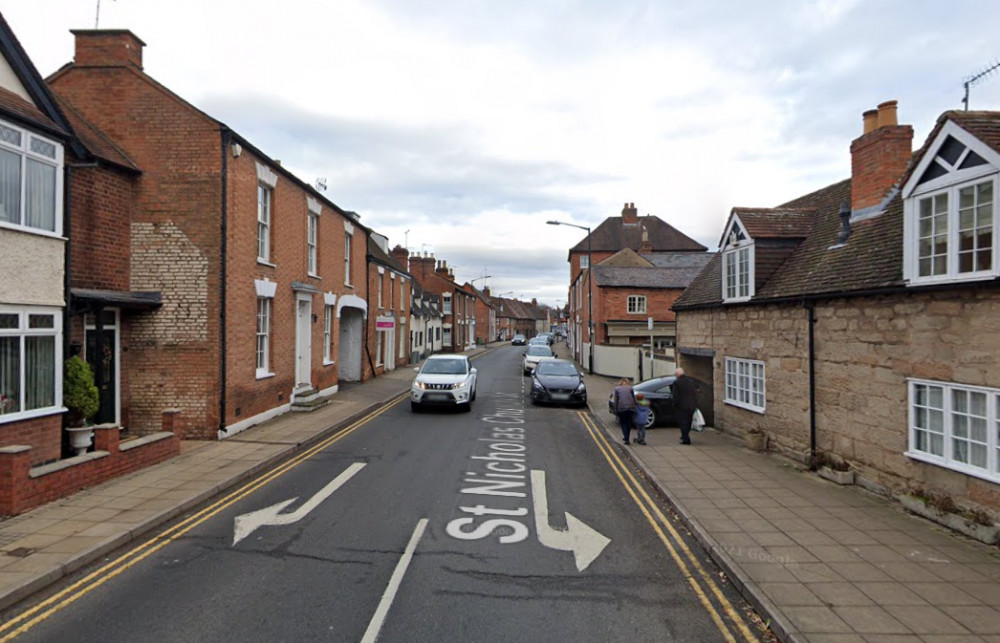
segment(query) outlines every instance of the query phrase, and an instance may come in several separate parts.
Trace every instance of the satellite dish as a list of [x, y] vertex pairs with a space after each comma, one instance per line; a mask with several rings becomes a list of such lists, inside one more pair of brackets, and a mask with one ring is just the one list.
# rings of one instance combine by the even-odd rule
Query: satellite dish
[[324, 178], [317, 178], [315, 183], [318, 190], [322, 191], [326, 191], [327, 187], [327, 180]]

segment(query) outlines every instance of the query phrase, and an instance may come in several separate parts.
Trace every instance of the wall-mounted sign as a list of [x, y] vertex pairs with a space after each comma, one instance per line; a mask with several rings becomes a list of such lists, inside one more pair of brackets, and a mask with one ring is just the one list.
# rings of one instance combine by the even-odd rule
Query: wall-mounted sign
[[381, 331], [388, 330], [393, 330], [395, 327], [395, 318], [381, 316], [376, 318], [376, 329]]

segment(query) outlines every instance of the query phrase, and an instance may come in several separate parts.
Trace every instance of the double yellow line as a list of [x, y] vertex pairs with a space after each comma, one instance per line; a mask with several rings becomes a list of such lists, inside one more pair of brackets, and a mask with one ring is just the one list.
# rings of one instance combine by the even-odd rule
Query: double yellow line
[[672, 557], [688, 583], [728, 643], [736, 643], [737, 639], [727, 625], [721, 610], [738, 633], [749, 643], [758, 643], [759, 639], [749, 628], [737, 610], [723, 593], [713, 578], [674, 527], [672, 523], [662, 512], [611, 445], [606, 435], [587, 412], [579, 411], [578, 416], [613, 471], [634, 501]]
[[249, 482], [165, 531], [137, 546], [50, 597], [37, 605], [0, 625], [0, 643], [8, 641], [24, 633], [87, 594], [150, 556], [245, 497], [291, 470], [320, 451], [349, 435], [410, 395], [406, 392], [394, 398], [390, 402], [290, 459], [261, 477]]

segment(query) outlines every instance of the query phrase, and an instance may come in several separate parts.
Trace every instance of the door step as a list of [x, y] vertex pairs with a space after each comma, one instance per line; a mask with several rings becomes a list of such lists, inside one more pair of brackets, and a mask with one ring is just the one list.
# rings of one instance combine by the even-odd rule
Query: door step
[[310, 412], [328, 405], [331, 401], [330, 396], [320, 396], [318, 389], [312, 388], [295, 393], [294, 398], [290, 406], [290, 410], [294, 412]]

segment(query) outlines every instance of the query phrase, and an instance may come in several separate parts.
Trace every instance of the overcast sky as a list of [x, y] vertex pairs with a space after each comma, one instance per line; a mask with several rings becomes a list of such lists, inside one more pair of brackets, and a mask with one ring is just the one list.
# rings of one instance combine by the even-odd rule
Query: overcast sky
[[[326, 178], [329, 198], [396, 243], [445, 259], [462, 282], [485, 274], [493, 292], [562, 305], [568, 288], [567, 250], [586, 235], [582, 230], [545, 225], [552, 219], [594, 227], [632, 201], [641, 215], [654, 214], [713, 250], [732, 206], [774, 206], [849, 176], [849, 143], [861, 133], [862, 112], [885, 100], [898, 99], [900, 121], [915, 126], [914, 147], [921, 145], [940, 112], [962, 108], [963, 80], [1000, 60], [1000, 2], [976, 0], [655, 0], [100, 0], [100, 28], [128, 28], [145, 42], [145, 72], [234, 129], [307, 182]], [[98, 0], [0, 0], [0, 9], [41, 73], [47, 76], [73, 58], [72, 28], [94, 29]], [[971, 89], [971, 109], [1000, 109], [1000, 71]]]

